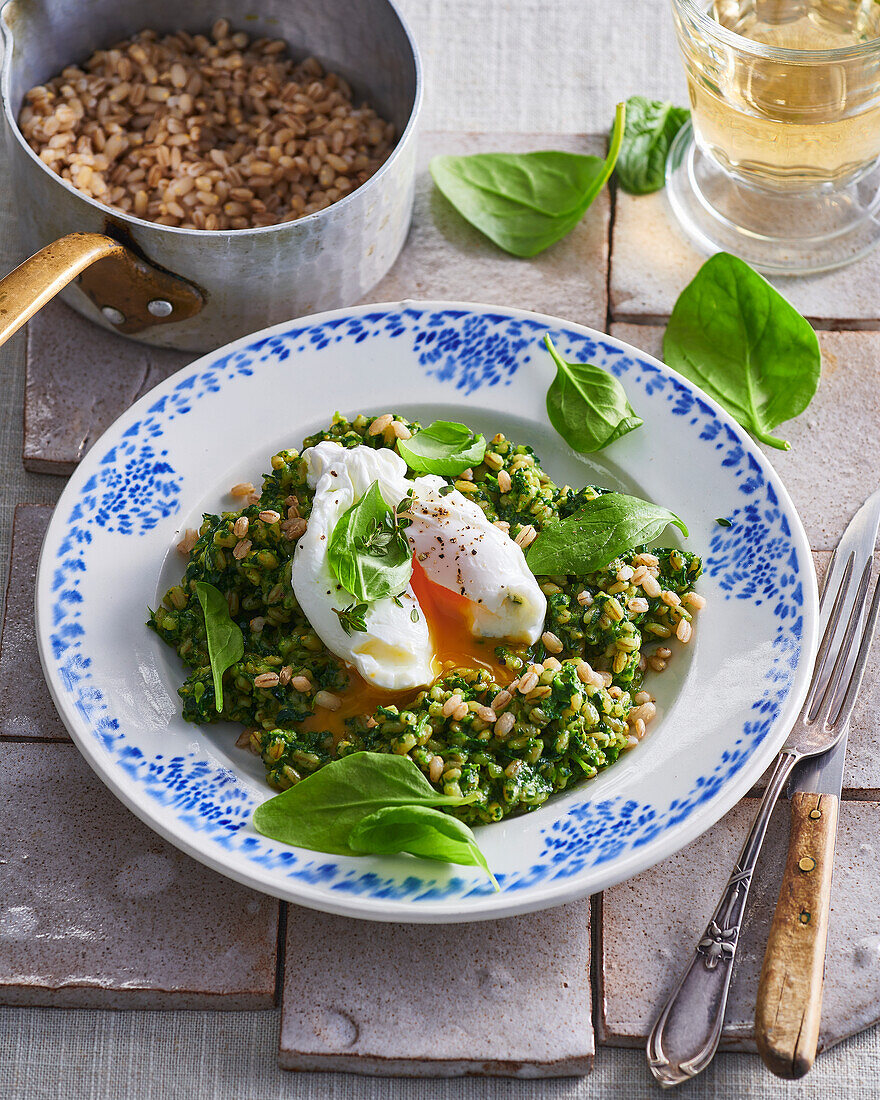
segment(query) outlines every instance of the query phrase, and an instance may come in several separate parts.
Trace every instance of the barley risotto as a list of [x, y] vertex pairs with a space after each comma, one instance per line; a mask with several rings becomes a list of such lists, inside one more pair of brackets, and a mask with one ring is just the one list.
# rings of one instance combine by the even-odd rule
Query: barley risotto
[[357, 104], [351, 88], [341, 76], [325, 70], [314, 57], [295, 63], [285, 41], [262, 38], [253, 41], [220, 18], [207, 35], [178, 33], [161, 36], [148, 29], [93, 55], [81, 65], [69, 65], [57, 77], [28, 91], [18, 120], [22, 133], [41, 161], [83, 193], [121, 211], [164, 225], [203, 230], [235, 230], [274, 225], [316, 212], [341, 199], [372, 176], [390, 155], [395, 143], [394, 127], [365, 103]]
[[[693, 613], [706, 602], [693, 589], [702, 567], [701, 558], [682, 550], [633, 547], [605, 567], [584, 576], [537, 576], [542, 613], [531, 645], [476, 636], [466, 628], [459, 595], [420, 575], [424, 553], [415, 553], [412, 586], [431, 636], [432, 682], [417, 690], [383, 690], [362, 674], [325, 645], [295, 594], [294, 558], [315, 510], [316, 491], [309, 483], [309, 461], [299, 452], [287, 449], [274, 456], [260, 493], [248, 482], [231, 487], [240, 509], [206, 516], [199, 531], [187, 531], [178, 549], [189, 560], [181, 582], [170, 589], [148, 623], [191, 670], [179, 690], [184, 718], [198, 724], [224, 719], [246, 725], [237, 744], [262, 756], [270, 786], [285, 790], [332, 760], [361, 750], [408, 755], [437, 789], [448, 795], [476, 795], [475, 800], [451, 811], [469, 823], [483, 823], [535, 809], [551, 795], [596, 775], [639, 741], [657, 710], [642, 682], [647, 671], [662, 672], [677, 645], [691, 641]], [[498, 435], [488, 442], [481, 463], [443, 480], [439, 495], [473, 504], [520, 557], [547, 524], [566, 517], [608, 490], [592, 485], [578, 491], [553, 483], [530, 448]], [[421, 428], [398, 415], [337, 417], [328, 429], [304, 440], [303, 450], [335, 444], [334, 454], [380, 452], [399, 464], [398, 447]], [[244, 638], [244, 653], [222, 676], [222, 711], [218, 714], [203, 611], [195, 590], [200, 581], [217, 587]], [[365, 627], [357, 607], [332, 608], [346, 636], [358, 638]]]

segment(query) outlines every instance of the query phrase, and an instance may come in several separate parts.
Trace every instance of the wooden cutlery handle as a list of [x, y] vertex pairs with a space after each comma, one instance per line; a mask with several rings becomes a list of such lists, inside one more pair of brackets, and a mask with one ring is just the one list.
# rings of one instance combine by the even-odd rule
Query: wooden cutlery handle
[[791, 835], [783, 881], [768, 940], [759, 984], [755, 1022], [755, 1038], [763, 1061], [775, 1075], [791, 1079], [800, 1078], [810, 1070], [815, 1057], [821, 1017], [822, 992], [833, 863], [839, 803], [835, 796], [798, 792], [791, 798]]

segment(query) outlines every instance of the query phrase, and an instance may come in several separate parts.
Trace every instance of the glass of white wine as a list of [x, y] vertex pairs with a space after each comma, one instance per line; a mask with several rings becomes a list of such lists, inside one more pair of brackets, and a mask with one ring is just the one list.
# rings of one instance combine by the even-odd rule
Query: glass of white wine
[[704, 251], [731, 251], [762, 271], [799, 275], [838, 267], [862, 256], [880, 240], [880, 0], [672, 0], [689, 89], [692, 124], [680, 130], [667, 161], [667, 188], [672, 208], [684, 229]]

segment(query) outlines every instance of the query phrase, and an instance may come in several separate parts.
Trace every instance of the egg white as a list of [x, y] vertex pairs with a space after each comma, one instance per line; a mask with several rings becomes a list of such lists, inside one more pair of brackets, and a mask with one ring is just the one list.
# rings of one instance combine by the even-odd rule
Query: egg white
[[[397, 604], [391, 597], [370, 603], [365, 616], [366, 632], [354, 631], [347, 636], [335, 611], [357, 602], [354, 596], [340, 585], [330, 570], [327, 553], [330, 537], [341, 515], [363, 496], [373, 482], [377, 481], [384, 500], [393, 507], [405, 496], [409, 486], [405, 478], [406, 468], [401, 458], [387, 449], [374, 450], [363, 445], [348, 450], [335, 443], [323, 442], [302, 453], [308, 465], [308, 484], [316, 491], [306, 532], [300, 537], [293, 560], [292, 583], [296, 599], [319, 637], [330, 651], [350, 663], [369, 684], [390, 690], [405, 690], [430, 683], [433, 678], [432, 662], [433, 652], [427, 622], [409, 585]], [[419, 613], [413, 622], [412, 611]]]

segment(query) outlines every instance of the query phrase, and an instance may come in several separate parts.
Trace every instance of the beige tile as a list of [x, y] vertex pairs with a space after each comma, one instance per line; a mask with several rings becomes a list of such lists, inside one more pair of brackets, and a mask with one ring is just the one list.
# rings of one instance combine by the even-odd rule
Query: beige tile
[[[602, 970], [599, 1030], [600, 1041], [615, 1045], [640, 1046], [686, 964], [716, 904], [755, 812], [757, 802], [745, 799], [716, 826], [670, 860], [604, 893], [599, 947]], [[880, 842], [880, 805], [874, 802], [846, 802], [841, 805], [830, 922], [820, 1047], [824, 1050], [880, 1020]], [[737, 953], [722, 1048], [753, 1050], [753, 1016], [759, 976], [770, 923], [778, 895], [788, 838], [788, 805], [777, 807], [753, 883], [748, 912]]]
[[83, 318], [57, 300], [46, 305], [28, 324], [24, 418], [23, 463], [30, 471], [63, 475], [70, 474], [87, 451], [112, 422], [137, 399], [169, 375], [196, 357], [193, 353], [148, 347], [104, 330]]
[[500, 921], [443, 925], [413, 925], [374, 923], [323, 915], [293, 906], [289, 910], [280, 1051], [281, 1068], [301, 1070], [335, 1070], [374, 1075], [404, 1075], [431, 1078], [470, 1075], [536, 1077], [586, 1074], [590, 1070], [594, 1049], [591, 1015], [589, 905], [587, 901]]
[[[522, 152], [550, 148], [605, 156], [605, 137], [596, 135], [427, 133], [422, 136], [413, 225], [403, 251], [392, 270], [365, 300], [375, 302], [419, 298], [507, 305], [552, 314], [604, 330], [606, 319], [606, 287], [610, 204], [607, 189], [603, 189], [580, 224], [564, 239], [536, 258], [527, 261], [509, 256], [465, 222], [434, 187], [426, 165], [434, 154], [498, 151]], [[192, 354], [147, 347], [99, 329], [57, 301], [42, 309], [28, 325], [23, 461], [27, 470], [68, 475], [102, 432], [140, 396], [193, 358]]]
[[[762, 447], [794, 501], [814, 550], [833, 550], [847, 523], [880, 481], [880, 333], [858, 332], [823, 332], [819, 334], [823, 360], [821, 383], [811, 405], [801, 416], [780, 426], [777, 433], [792, 444], [789, 452]], [[651, 354], [661, 357], [663, 327], [615, 323], [611, 333]]]
[[[880, 750], [876, 730], [876, 716], [880, 707], [880, 632], [872, 644], [859, 694], [853, 711], [848, 738], [843, 780], [843, 798], [880, 801]], [[819, 586], [823, 583], [831, 556], [831, 551], [814, 552], [814, 560]], [[759, 792], [766, 787], [772, 766], [756, 784], [753, 793]], [[876, 563], [872, 580], [876, 582], [880, 563]]]
[[0, 743], [0, 1004], [119, 1008], [270, 1008], [274, 1001], [279, 902], [233, 883], [189, 858], [142, 825], [95, 777], [73, 745], [13, 743]]
[[[617, 191], [613, 231], [610, 288], [611, 313], [615, 320], [648, 323], [668, 317], [681, 291], [706, 259], [690, 245], [675, 222], [664, 191], [646, 196], [633, 196]], [[770, 277], [771, 282], [787, 297], [798, 310], [822, 328], [880, 328], [880, 297], [876, 294], [880, 277], [880, 249], [867, 257], [837, 271], [806, 277]]]
[[35, 504], [18, 504], [12, 523], [12, 547], [0, 645], [0, 740], [6, 737], [69, 741], [69, 736], [46, 688], [36, 646], [36, 628], [34, 622], [34, 588], [36, 581], [36, 567], [52, 508]]
[[[813, 404], [801, 417], [779, 428], [793, 445], [789, 453], [762, 448], [779, 473], [798, 510], [814, 551], [814, 564], [821, 584], [833, 549], [851, 518], [880, 480], [880, 387], [876, 386], [877, 364], [880, 359], [880, 334], [861, 332], [839, 333], [820, 333], [824, 364], [822, 381]], [[877, 740], [874, 717], [880, 708], [880, 634], [874, 642], [853, 718], [844, 777], [845, 797], [880, 798], [880, 744]], [[612, 334], [653, 355], [662, 355], [662, 327], [614, 324]], [[756, 789], [766, 786], [763, 778]]]
[[509, 256], [466, 222], [434, 186], [427, 165], [432, 157], [439, 154], [469, 154], [479, 152], [526, 152], [548, 148], [605, 156], [605, 140], [603, 136], [435, 133], [421, 136], [413, 223], [404, 251], [385, 279], [369, 294], [367, 301], [394, 301], [406, 298], [453, 300], [511, 306], [550, 314], [604, 330], [606, 322], [607, 241], [610, 204], [607, 189], [603, 189], [579, 224], [568, 236], [531, 260]]
[[68, 734], [55, 709], [44, 681], [37, 649], [34, 612], [34, 599], [36, 568], [43, 539], [52, 511], [51, 507], [35, 505], [17, 505], [14, 514], [11, 557], [0, 648], [0, 739], [8, 737], [47, 740], [69, 740]]

